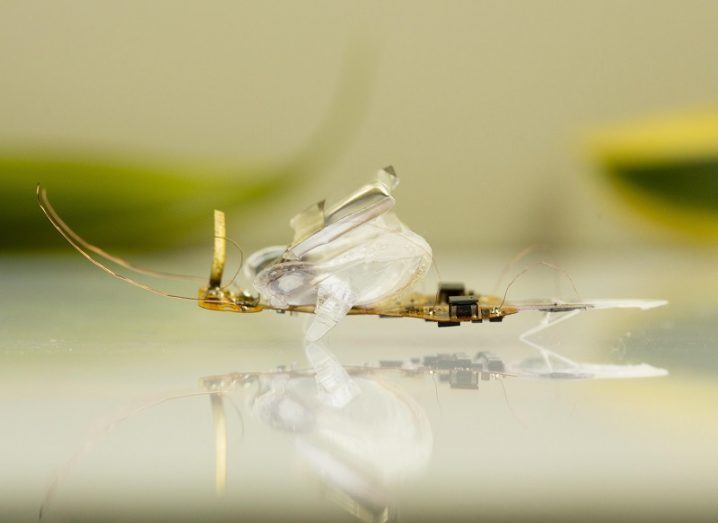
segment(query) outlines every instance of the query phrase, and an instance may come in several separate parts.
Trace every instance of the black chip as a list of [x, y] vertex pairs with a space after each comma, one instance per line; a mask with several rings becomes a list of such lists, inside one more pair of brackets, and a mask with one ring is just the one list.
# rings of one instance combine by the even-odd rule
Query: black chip
[[459, 326], [461, 322], [455, 321], [438, 321], [437, 324], [440, 327], [448, 327]]

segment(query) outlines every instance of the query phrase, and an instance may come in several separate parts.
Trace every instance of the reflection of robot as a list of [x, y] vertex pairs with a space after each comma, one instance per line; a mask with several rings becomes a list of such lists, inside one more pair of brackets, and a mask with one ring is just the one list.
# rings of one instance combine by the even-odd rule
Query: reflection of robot
[[343, 367], [322, 347], [312, 344], [310, 352], [314, 369], [297, 369], [282, 367], [264, 372], [239, 372], [200, 378], [201, 390], [165, 395], [127, 408], [95, 425], [79, 449], [57, 472], [46, 493], [40, 512], [40, 518], [49, 506], [59, 486], [77, 463], [122, 422], [169, 401], [209, 395], [214, 423], [216, 459], [216, 487], [219, 494], [225, 493], [227, 479], [228, 429], [226, 411], [228, 404], [235, 409], [246, 428], [240, 411], [230, 394], [254, 387], [254, 392], [249, 399], [252, 413], [269, 427], [291, 434], [295, 439], [297, 451], [322, 482], [330, 499], [364, 522], [383, 522], [392, 520], [395, 510], [392, 500], [392, 492], [405, 481], [420, 474], [430, 460], [433, 448], [433, 433], [424, 409], [411, 397], [390, 381], [382, 379], [386, 370], [378, 366]]
[[216, 483], [218, 492], [223, 492], [226, 486], [228, 438], [225, 409], [232, 392], [252, 385], [256, 387], [251, 404], [253, 414], [269, 426], [296, 436], [297, 450], [322, 479], [332, 499], [364, 521], [387, 521], [393, 512], [389, 493], [394, 486], [420, 473], [431, 457], [433, 441], [431, 428], [423, 408], [386, 378], [391, 375], [419, 378], [426, 375], [449, 384], [451, 389], [478, 389], [480, 382], [509, 378], [578, 379], [653, 377], [665, 375], [665, 370], [645, 365], [601, 365], [576, 363], [557, 354], [547, 352], [554, 361], [549, 367], [541, 357], [516, 364], [505, 362], [489, 352], [479, 352], [473, 357], [463, 354], [439, 354], [405, 360], [383, 360], [373, 365], [343, 366], [323, 347], [315, 343], [306, 347], [311, 369], [280, 368], [261, 372], [239, 372], [200, 378], [201, 390], [164, 396], [125, 410], [93, 430], [78, 452], [59, 470], [47, 493], [43, 508], [48, 505], [57, 487], [78, 460], [121, 422], [167, 401], [198, 396], [210, 396], [216, 439]]
[[[479, 389], [479, 380], [484, 381], [505, 377], [526, 378], [571, 379], [577, 380], [594, 379], [644, 378], [665, 376], [668, 372], [664, 369], [655, 367], [644, 363], [636, 365], [593, 364], [575, 362], [557, 353], [541, 348], [542, 357], [529, 359], [516, 363], [507, 363], [491, 352], [481, 351], [473, 358], [463, 354], [440, 354], [423, 358], [423, 369], [439, 377], [440, 381], [448, 382], [453, 389]], [[407, 368], [405, 364], [398, 367]]]
[[[257, 390], [252, 402], [252, 412], [268, 426], [294, 435], [297, 452], [320, 479], [327, 490], [328, 497], [362, 521], [381, 522], [392, 520], [394, 512], [391, 493], [394, 488], [422, 471], [429, 461], [433, 446], [432, 431], [424, 410], [407, 394], [377, 377], [371, 369], [364, 372], [356, 368], [351, 370], [352, 399], [346, 402], [346, 392], [337, 387], [334, 379], [322, 380], [312, 372], [281, 371], [270, 373], [221, 376], [206, 378], [202, 381], [205, 388], [219, 392], [212, 397], [216, 436], [218, 489], [223, 491], [226, 472], [226, 424], [224, 420], [223, 391], [237, 383], [257, 382]], [[320, 372], [326, 377], [337, 373], [349, 376], [344, 368], [335, 369], [333, 359], [329, 356]]]
[[341, 366], [328, 351], [318, 344], [310, 344], [307, 353], [313, 368], [308, 370], [282, 368], [264, 373], [238, 373], [204, 378], [200, 381], [205, 390], [216, 393], [212, 397], [217, 443], [218, 490], [224, 490], [227, 440], [223, 396], [238, 385], [258, 384], [252, 403], [252, 412], [268, 426], [295, 435], [297, 451], [322, 480], [333, 500], [364, 521], [386, 521], [392, 514], [390, 498], [387, 494], [391, 487], [419, 473], [429, 461], [432, 449], [432, 431], [423, 409], [410, 397], [381, 377], [393, 374], [408, 377], [434, 376], [454, 389], [479, 389], [479, 382], [511, 377], [518, 378], [578, 379], [651, 377], [666, 375], [665, 370], [645, 365], [601, 365], [576, 363], [550, 352], [560, 362], [547, 368], [541, 358], [515, 364], [506, 362], [489, 352], [478, 352], [473, 358], [464, 354], [439, 354], [405, 360], [384, 360], [375, 365]]

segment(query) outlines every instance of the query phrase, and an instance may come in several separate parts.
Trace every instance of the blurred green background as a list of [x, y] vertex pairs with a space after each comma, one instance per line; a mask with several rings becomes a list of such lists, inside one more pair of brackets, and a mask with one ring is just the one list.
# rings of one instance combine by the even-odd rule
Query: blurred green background
[[[614, 187], [599, 175], [616, 167], [601, 161], [616, 145], [592, 150], [594, 132], [664, 112], [699, 111], [717, 98], [718, 74], [713, 51], [718, 45], [714, 22], [718, 12], [715, 2], [610, 1], [606, 2], [242, 2], [35, 2], [6, 0], [0, 4], [0, 164], [3, 249], [59, 245], [32, 205], [35, 182], [43, 182], [66, 220], [97, 243], [139, 248], [183, 244], [208, 235], [214, 206], [228, 210], [231, 232], [247, 248], [289, 240], [287, 218], [314, 201], [350, 190], [385, 164], [394, 164], [403, 181], [398, 195], [400, 216], [434, 245], [475, 247], [495, 244], [612, 245], [665, 242], [670, 238], [655, 221], [632, 217], [635, 208], [613, 199]], [[694, 181], [680, 181], [660, 206]], [[718, 200], [710, 167], [708, 200]], [[715, 144], [700, 152], [715, 158]]]

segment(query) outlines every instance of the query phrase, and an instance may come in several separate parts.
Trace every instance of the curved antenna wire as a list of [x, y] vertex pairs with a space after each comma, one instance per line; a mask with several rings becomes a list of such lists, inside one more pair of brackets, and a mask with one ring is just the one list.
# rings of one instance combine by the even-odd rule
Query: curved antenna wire
[[[200, 298], [184, 296], [168, 293], [128, 277], [111, 269], [91, 256], [84, 248], [85, 244], [89, 245], [66, 224], [59, 216], [49, 201], [46, 191], [42, 186], [38, 184], [36, 190], [37, 197], [39, 206], [47, 218], [53, 226], [69, 244], [91, 263], [111, 276], [133, 286], [137, 287], [148, 292], [161, 296], [175, 299], [191, 301], [200, 301]], [[227, 285], [222, 287], [225, 288], [232, 284], [239, 275], [244, 259], [244, 254], [238, 243], [230, 238], [225, 238], [240, 251], [241, 257], [240, 264], [235, 273], [232, 279]], [[114, 257], [110, 257], [99, 255], [114, 261]], [[127, 266], [121, 263], [122, 266]]]
[[238, 242], [227, 236], [223, 236], [219, 237], [214, 237], [216, 238], [223, 239], [229, 242], [239, 251], [240, 255], [240, 261], [236, 270], [232, 277], [228, 283], [220, 286], [221, 289], [225, 290], [229, 288], [237, 279], [242, 269], [245, 258], [244, 252], [240, 246]]
[[538, 244], [532, 244], [521, 250], [510, 260], [505, 264], [500, 273], [492, 290], [492, 294], [496, 294], [501, 283], [508, 274], [510, 270], [514, 267], [514, 265], [530, 254], [542, 248], [542, 246]]
[[577, 289], [574, 281], [568, 272], [556, 265], [544, 261], [540, 261], [530, 265], [519, 272], [514, 277], [508, 284], [505, 290], [500, 306], [501, 308], [505, 304], [508, 292], [513, 285], [518, 279], [530, 270], [534, 268], [538, 265], [541, 265], [547, 267], [564, 275], [569, 281], [577, 298], [580, 302], [580, 294]]
[[509, 412], [512, 416], [524, 429], [528, 428], [527, 424], [517, 414], [514, 410], [509, 399], [508, 393], [502, 377], [498, 381], [500, 382], [503, 393], [504, 400], [506, 405]]
[[46, 207], [46, 214], [51, 214], [53, 220], [59, 224], [63, 229], [75, 242], [86, 250], [91, 252], [128, 270], [148, 276], [160, 278], [179, 280], [188, 280], [204, 282], [205, 278], [199, 276], [160, 271], [153, 270], [136, 265], [124, 259], [109, 253], [103, 249], [89, 242], [83, 238], [68, 226], [55, 210], [48, 200], [46, 196], [45, 190], [38, 185], [38, 195], [41, 190], [44, 196], [44, 203]]
[[171, 294], [137, 281], [118, 273], [96, 260], [74, 240], [69, 231], [69, 227], [62, 222], [55, 219], [57, 215], [47, 198], [46, 190], [39, 185], [37, 187], [37, 195], [40, 208], [57, 231], [84, 257], [94, 265], [113, 277], [131, 285], [160, 296], [183, 300], [198, 301], [200, 298], [189, 297]]

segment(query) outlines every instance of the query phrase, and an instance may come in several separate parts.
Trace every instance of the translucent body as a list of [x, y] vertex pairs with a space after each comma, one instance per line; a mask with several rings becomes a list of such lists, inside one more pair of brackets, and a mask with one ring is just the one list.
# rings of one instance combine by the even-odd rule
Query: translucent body
[[[410, 287], [425, 275], [431, 266], [432, 258], [431, 248], [423, 238], [409, 230], [391, 211], [394, 201], [388, 192], [397, 184], [386, 182], [381, 177], [376, 183], [360, 189], [356, 198], [350, 198], [339, 207], [331, 211], [330, 218], [341, 216], [333, 222], [306, 235], [282, 252], [275, 248], [268, 248], [252, 255], [248, 261], [248, 267], [253, 268], [254, 286], [264, 301], [275, 307], [315, 305], [315, 317], [306, 334], [307, 341], [315, 341], [321, 338], [355, 306], [369, 306], [396, 295]], [[366, 196], [368, 189], [372, 191], [370, 201]], [[344, 212], [350, 207], [352, 212]]]
[[350, 230], [331, 242], [314, 248], [298, 260], [281, 260], [258, 273], [254, 280], [254, 286], [264, 299], [273, 306], [282, 307], [293, 305], [315, 305], [316, 318], [307, 332], [307, 339], [311, 342], [320, 338], [354, 306], [367, 306], [381, 301], [397, 294], [409, 287], [425, 275], [431, 264], [431, 249], [424, 239], [409, 230], [390, 213], [373, 219]]

